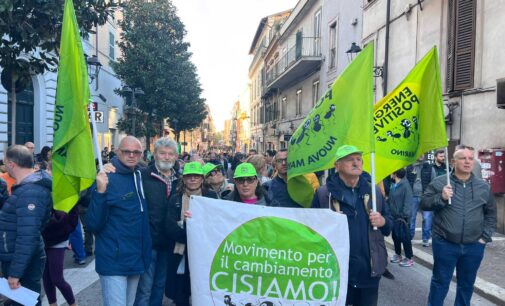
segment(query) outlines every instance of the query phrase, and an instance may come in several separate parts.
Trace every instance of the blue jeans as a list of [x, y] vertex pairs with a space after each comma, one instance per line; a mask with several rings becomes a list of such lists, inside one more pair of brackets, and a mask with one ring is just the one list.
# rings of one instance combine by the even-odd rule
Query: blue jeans
[[164, 293], [167, 274], [168, 262], [168, 251], [164, 250], [156, 250], [152, 249], [152, 259], [149, 267], [143, 275], [141, 275], [137, 291], [134, 306], [157, 306], [162, 305], [162, 302]]
[[140, 275], [124, 276], [107, 276], [99, 275], [102, 290], [103, 306], [115, 306], [120, 305], [129, 306], [133, 306], [134, 302]]
[[485, 245], [481, 243], [455, 244], [441, 238], [435, 237], [432, 243], [434, 263], [429, 295], [428, 302], [428, 306], [442, 306], [444, 303], [455, 268], [457, 277], [457, 286], [456, 297], [454, 305], [458, 306], [463, 305], [470, 305], [476, 275], [484, 254]]
[[[432, 222], [432, 211], [421, 211], [422, 215], [422, 240], [427, 241], [431, 238]], [[414, 196], [412, 199], [411, 216], [409, 224], [410, 228], [410, 234], [411, 240], [414, 238], [416, 225], [416, 219], [418, 210], [419, 210], [421, 199], [422, 198]]]
[[74, 251], [74, 256], [75, 260], [79, 261], [83, 260], [87, 257], [86, 256], [84, 248], [84, 242], [82, 233], [81, 224], [80, 220], [78, 218], [78, 223], [75, 230], [72, 233], [69, 238], [69, 241], [72, 247], [73, 253]]

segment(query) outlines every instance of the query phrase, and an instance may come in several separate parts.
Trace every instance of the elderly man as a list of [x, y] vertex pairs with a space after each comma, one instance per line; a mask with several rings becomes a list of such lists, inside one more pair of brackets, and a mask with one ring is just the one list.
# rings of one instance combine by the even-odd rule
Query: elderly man
[[142, 182], [141, 172], [138, 168], [138, 164], [142, 155], [142, 147], [140, 141], [132, 136], [126, 136], [120, 143], [117, 156], [110, 161], [115, 168], [115, 173], [109, 173], [101, 172], [97, 175], [96, 182], [92, 189], [91, 201], [86, 216], [86, 222], [88, 229], [94, 233], [96, 238], [95, 254], [96, 258], [96, 270], [99, 275], [102, 288], [103, 301], [105, 306], [126, 305], [133, 305], [140, 277], [149, 267], [151, 259], [151, 236], [149, 230], [149, 219], [146, 200]]
[[378, 289], [380, 278], [384, 272], [387, 264], [387, 253], [384, 242], [384, 237], [390, 234], [393, 222], [388, 208], [380, 192], [376, 186], [377, 204], [377, 212], [372, 211], [371, 194], [373, 188], [363, 175], [363, 166], [362, 153], [358, 148], [348, 145], [343, 145], [337, 149], [335, 167], [336, 173], [329, 177], [327, 184], [319, 188], [314, 196], [312, 204], [312, 208], [328, 208], [346, 215], [348, 220], [350, 243], [349, 278], [346, 305], [363, 306], [377, 305], [378, 297]]
[[443, 305], [454, 270], [456, 268], [457, 282], [457, 287], [455, 305], [470, 305], [476, 275], [483, 257], [486, 244], [492, 241], [491, 237], [496, 227], [496, 206], [494, 197], [490, 190], [490, 186], [486, 182], [472, 174], [474, 159], [472, 150], [466, 148], [455, 151], [453, 158], [454, 171], [450, 176], [450, 185], [447, 185], [447, 176], [443, 175], [436, 178], [430, 183], [423, 195], [422, 204], [423, 210], [434, 210], [433, 238], [432, 242], [434, 263], [428, 303], [434, 306]]
[[52, 187], [52, 181], [46, 171], [33, 172], [33, 155], [25, 146], [15, 145], [7, 149], [4, 161], [8, 172], [18, 183], [12, 187], [12, 196], [1, 206], [0, 217], [0, 244], [3, 246], [0, 251], [0, 259], [2, 263], [2, 275], [7, 278], [9, 287], [13, 289], [23, 286], [36, 292], [41, 293], [41, 280], [46, 258], [41, 232], [49, 220], [52, 203], [51, 191]]

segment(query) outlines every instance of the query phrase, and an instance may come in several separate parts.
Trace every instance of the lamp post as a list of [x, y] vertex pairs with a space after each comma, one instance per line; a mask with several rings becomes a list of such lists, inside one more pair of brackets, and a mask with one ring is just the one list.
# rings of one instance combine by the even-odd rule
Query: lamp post
[[137, 108], [135, 97], [144, 95], [146, 93], [140, 88], [136, 87], [133, 89], [128, 86], [123, 86], [122, 90], [121, 91], [124, 95], [128, 95], [131, 94], [132, 103], [131, 104], [131, 110], [133, 110], [132, 127], [132, 136], [136, 136], [136, 114], [138, 109]]

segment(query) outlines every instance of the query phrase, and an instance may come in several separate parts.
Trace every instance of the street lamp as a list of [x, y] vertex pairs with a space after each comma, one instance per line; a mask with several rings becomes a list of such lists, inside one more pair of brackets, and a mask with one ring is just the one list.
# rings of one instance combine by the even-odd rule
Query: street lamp
[[346, 51], [348, 58], [349, 62], [351, 62], [353, 58], [353, 54], [355, 54], [360, 52], [363, 50], [354, 42], [352, 42], [351, 47]]
[[[88, 75], [90, 79], [89, 83], [91, 84], [95, 79], [98, 79], [99, 72], [100, 72], [102, 65], [98, 59], [99, 58], [95, 55], [86, 58], [87, 69], [88, 71]], [[97, 81], [97, 86], [98, 84], [98, 80]]]
[[132, 135], [135, 136], [136, 134], [136, 113], [138, 110], [136, 103], [135, 97], [138, 96], [143, 96], [145, 93], [142, 89], [137, 87], [133, 89], [131, 87], [127, 86], [123, 86], [123, 87], [121, 91], [124, 96], [130, 95], [131, 94], [132, 103], [130, 108], [133, 110], [132, 127]]

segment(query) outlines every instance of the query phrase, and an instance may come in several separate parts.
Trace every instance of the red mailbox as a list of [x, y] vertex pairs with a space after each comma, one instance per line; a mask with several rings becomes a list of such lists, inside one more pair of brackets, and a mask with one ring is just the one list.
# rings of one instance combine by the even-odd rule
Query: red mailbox
[[498, 149], [487, 149], [479, 151], [478, 157], [481, 163], [482, 169], [482, 178], [490, 184], [492, 193], [505, 193], [505, 148], [500, 148]]

